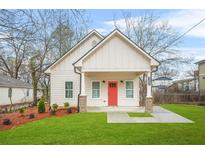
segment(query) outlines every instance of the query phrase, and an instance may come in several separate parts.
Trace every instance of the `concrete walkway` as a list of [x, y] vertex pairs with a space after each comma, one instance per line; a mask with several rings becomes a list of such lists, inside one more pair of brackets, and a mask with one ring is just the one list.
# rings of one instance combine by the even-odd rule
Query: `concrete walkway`
[[[127, 111], [123, 110], [123, 112], [118, 111], [114, 112], [114, 111], [111, 112], [107, 111], [107, 122], [110, 123], [192, 123], [194, 122], [177, 114], [163, 108], [159, 106], [154, 106], [153, 111], [154, 112], [150, 114], [154, 117], [129, 117], [128, 113], [126, 113], [131, 111]], [[138, 111], [142, 111], [142, 109], [141, 109]], [[134, 112], [139, 112], [137, 111], [136, 111]], [[132, 110], [131, 112], [133, 112]]]
[[143, 107], [117, 107], [107, 106], [105, 107], [87, 107], [87, 112], [144, 112], [145, 108]]

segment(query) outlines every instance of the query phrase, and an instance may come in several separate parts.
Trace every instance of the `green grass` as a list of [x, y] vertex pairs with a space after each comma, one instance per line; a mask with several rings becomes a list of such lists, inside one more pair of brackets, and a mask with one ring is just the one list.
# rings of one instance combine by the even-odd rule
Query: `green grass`
[[41, 120], [29, 123], [16, 128], [1, 132], [0, 133], [0, 144], [205, 144], [205, 107], [200, 106], [186, 105], [180, 105], [169, 104], [165, 105], [161, 105], [165, 108], [177, 113], [194, 121], [196, 123], [180, 124], [106, 124], [106, 113], [83, 113], [62, 117], [54, 117]]
[[152, 115], [150, 113], [146, 112], [128, 112], [128, 115], [131, 117], [152, 117]]

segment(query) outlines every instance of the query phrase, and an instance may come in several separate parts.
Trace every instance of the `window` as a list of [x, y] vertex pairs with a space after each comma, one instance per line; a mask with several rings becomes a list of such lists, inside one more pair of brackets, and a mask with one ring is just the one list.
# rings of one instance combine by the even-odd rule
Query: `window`
[[129, 98], [133, 98], [134, 96], [134, 86], [133, 81], [126, 81], [126, 97]]
[[74, 82], [69, 81], [65, 82], [65, 98], [73, 98], [73, 83]]
[[10, 97], [11, 99], [12, 95], [12, 88], [9, 88], [8, 91], [8, 97]]
[[27, 91], [26, 96], [29, 96], [29, 89], [27, 89]]
[[98, 81], [93, 81], [92, 84], [92, 98], [100, 98], [100, 82]]
[[95, 39], [93, 42], [92, 40], [92, 47], [96, 46], [97, 42]]

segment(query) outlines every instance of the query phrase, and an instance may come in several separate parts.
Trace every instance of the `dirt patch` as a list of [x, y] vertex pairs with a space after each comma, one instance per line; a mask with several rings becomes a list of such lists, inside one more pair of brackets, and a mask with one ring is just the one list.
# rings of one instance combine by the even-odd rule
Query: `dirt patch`
[[[62, 108], [57, 110], [56, 115], [52, 115], [50, 114], [48, 104], [46, 106], [46, 112], [44, 113], [38, 113], [37, 107], [28, 107], [25, 111], [24, 115], [23, 116], [18, 112], [8, 113], [4, 114], [0, 114], [0, 131], [8, 129], [14, 128], [23, 124], [34, 121], [42, 119], [49, 117], [55, 117], [55, 116], [59, 117], [72, 114], [77, 113], [77, 108], [72, 107], [72, 113], [68, 113], [66, 109]], [[11, 120], [12, 123], [9, 125], [3, 125], [3, 119], [7, 119], [7, 118]], [[29, 114], [34, 114], [35, 117], [31, 119], [29, 119]]]

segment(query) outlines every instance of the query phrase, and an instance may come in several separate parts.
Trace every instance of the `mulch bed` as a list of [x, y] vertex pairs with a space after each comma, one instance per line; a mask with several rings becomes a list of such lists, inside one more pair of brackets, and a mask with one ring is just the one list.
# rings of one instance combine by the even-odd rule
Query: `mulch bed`
[[[0, 114], [0, 131], [8, 129], [14, 128], [23, 124], [34, 121], [42, 119], [49, 117], [53, 117], [55, 116], [59, 117], [72, 114], [77, 112], [77, 109], [73, 107], [72, 109], [72, 113], [67, 113], [67, 110], [63, 108], [57, 110], [56, 115], [52, 115], [50, 114], [48, 104], [46, 104], [46, 112], [44, 113], [38, 113], [38, 110], [36, 106], [32, 107], [30, 107], [26, 108], [25, 112], [23, 117], [19, 112], [15, 112], [11, 113]], [[11, 120], [12, 123], [9, 125], [3, 125], [3, 119], [7, 119], [7, 118]], [[33, 114], [36, 116], [32, 119], [29, 119], [29, 114]]]

